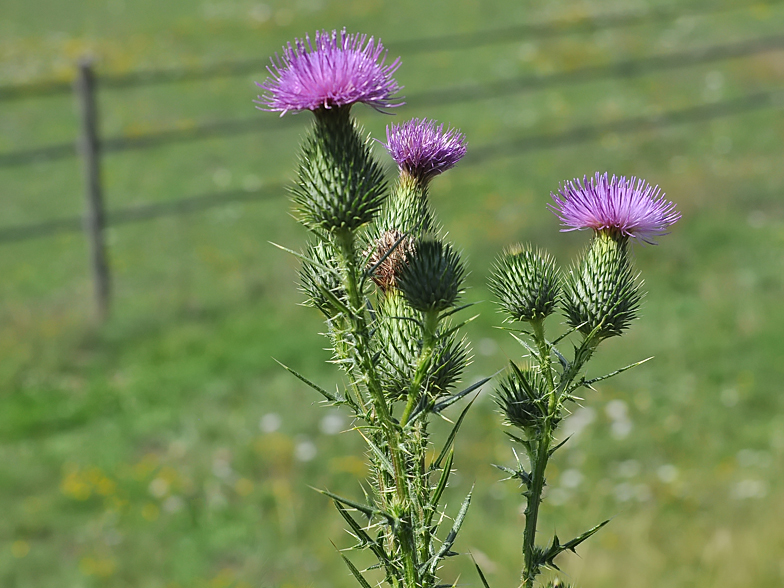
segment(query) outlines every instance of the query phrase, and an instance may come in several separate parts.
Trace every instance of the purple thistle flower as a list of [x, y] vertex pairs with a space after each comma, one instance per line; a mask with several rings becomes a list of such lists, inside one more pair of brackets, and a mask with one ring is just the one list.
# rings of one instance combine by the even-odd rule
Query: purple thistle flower
[[384, 145], [401, 170], [417, 178], [428, 181], [437, 175], [455, 166], [466, 152], [466, 138], [459, 130], [450, 128], [444, 131], [443, 124], [436, 126], [436, 121], [416, 118], [404, 123], [387, 125], [387, 141]]
[[270, 111], [281, 111], [281, 116], [290, 111], [329, 109], [361, 102], [377, 109], [402, 105], [400, 101], [396, 102], [392, 95], [401, 89], [391, 76], [400, 66], [400, 57], [388, 65], [384, 65], [386, 53], [381, 42], [360, 34], [346, 34], [345, 29], [340, 32], [317, 31], [313, 43], [306, 34], [305, 40], [296, 39], [294, 48], [290, 43], [284, 48], [283, 57], [276, 55], [268, 69], [270, 76], [264, 83], [257, 83], [266, 93], [257, 97], [258, 109]]
[[579, 179], [564, 183], [560, 188], [559, 194], [551, 194], [555, 204], [548, 204], [549, 208], [558, 216], [567, 231], [589, 228], [599, 231], [607, 230], [654, 245], [653, 237], [667, 233], [667, 228], [681, 218], [681, 214], [675, 210], [675, 204], [665, 199], [658, 186], [652, 187], [644, 180], [632, 177], [628, 180], [624, 177], [608, 179], [608, 174], [601, 175], [598, 171], [592, 179], [585, 177], [581, 183]]

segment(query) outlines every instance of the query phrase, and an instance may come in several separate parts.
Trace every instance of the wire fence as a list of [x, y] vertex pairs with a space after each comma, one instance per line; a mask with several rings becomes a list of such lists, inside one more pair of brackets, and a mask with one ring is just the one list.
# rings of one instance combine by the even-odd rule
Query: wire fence
[[[220, 120], [135, 136], [99, 137], [95, 105], [97, 89], [138, 87], [151, 84], [205, 79], [260, 71], [262, 63], [255, 59], [188, 69], [163, 70], [96, 76], [89, 64], [81, 63], [75, 86], [58, 81], [0, 88], [0, 101], [56, 95], [76, 90], [83, 127], [78, 141], [0, 153], [0, 168], [63, 160], [81, 155], [86, 181], [84, 215], [24, 225], [0, 228], [0, 244], [15, 243], [62, 233], [85, 231], [89, 240], [99, 319], [104, 319], [109, 313], [110, 280], [103, 235], [106, 228], [168, 216], [192, 213], [233, 203], [270, 199], [282, 194], [286, 183], [279, 180], [267, 181], [259, 189], [216, 192], [144, 205], [104, 211], [100, 179], [101, 158], [107, 154], [227, 136], [279, 131], [303, 124], [299, 117]], [[478, 84], [454, 86], [416, 93], [405, 98], [409, 105], [420, 106], [456, 104], [563, 86], [622, 79], [722, 61], [745, 58], [784, 49], [784, 34], [585, 67], [544, 75], [529, 75]], [[712, 120], [763, 109], [784, 107], [784, 89], [768, 89], [722, 101], [591, 125], [576, 126], [561, 132], [523, 136], [473, 147], [464, 165], [480, 165], [488, 160], [594, 141], [609, 134], [626, 134]], [[659, 22], [682, 17], [748, 8], [730, 4], [715, 4], [700, 8], [665, 9], [651, 12], [629, 12], [569, 22], [558, 21], [389, 44], [398, 51], [410, 53], [467, 49], [498, 43]], [[780, 4], [783, 0], [756, 3], [756, 7]]]
[[[784, 49], [784, 35], [704, 47], [666, 54], [619, 61], [605, 65], [582, 67], [571, 71], [542, 75], [529, 75], [487, 83], [455, 86], [416, 93], [405, 98], [408, 104], [415, 107], [456, 104], [501, 97], [561, 86], [631, 78], [654, 73], [743, 58]], [[171, 144], [231, 136], [285, 130], [303, 124], [297, 117], [284, 117], [279, 120], [255, 117], [246, 119], [210, 121], [183, 128], [170, 129], [141, 135], [112, 137], [101, 140], [102, 152], [109, 153], [151, 148]], [[79, 151], [72, 141], [0, 154], [0, 167], [12, 167], [76, 157]], [[99, 84], [105, 85], [101, 77]]]
[[[714, 2], [691, 6], [680, 4], [665, 8], [641, 9], [610, 13], [565, 20], [561, 19], [498, 28], [486, 30], [437, 36], [393, 42], [386, 45], [390, 52], [412, 55], [445, 51], [466, 50], [524, 40], [539, 40], [581, 33], [593, 33], [601, 31], [634, 26], [666, 23], [685, 17], [709, 16], [731, 11], [746, 10], [752, 7], [769, 7], [781, 4], [784, 0], [760, 0], [753, 4], [730, 2]], [[269, 62], [265, 59], [254, 58], [227, 61], [197, 66], [145, 70], [126, 73], [105, 73], [101, 75], [101, 86], [107, 89], [121, 89], [150, 85], [205, 80], [217, 78], [247, 75], [264, 71]], [[20, 99], [46, 97], [69, 94], [72, 89], [71, 81], [61, 80], [42, 80], [23, 84], [0, 85], [0, 102]]]
[[[760, 92], [725, 101], [663, 112], [648, 116], [632, 117], [602, 124], [574, 127], [563, 132], [533, 135], [473, 147], [460, 166], [480, 165], [490, 159], [497, 160], [504, 157], [513, 157], [528, 152], [571, 146], [598, 140], [609, 134], [620, 135], [662, 129], [679, 125], [697, 123], [772, 108], [784, 108], [784, 90], [773, 92]], [[165, 216], [197, 212], [233, 203], [249, 202], [283, 196], [287, 185], [286, 181], [278, 180], [254, 189], [223, 191], [188, 197], [170, 201], [118, 209], [107, 213], [106, 226], [114, 226], [153, 219]], [[69, 218], [0, 229], [0, 244], [11, 243], [51, 236], [59, 233], [78, 232], [82, 230], [82, 217]]]

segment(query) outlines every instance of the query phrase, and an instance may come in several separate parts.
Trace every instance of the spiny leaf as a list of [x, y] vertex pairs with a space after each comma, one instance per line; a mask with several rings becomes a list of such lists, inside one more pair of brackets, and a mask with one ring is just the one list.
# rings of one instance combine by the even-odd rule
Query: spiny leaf
[[363, 434], [361, 430], [357, 430], [362, 437], [367, 443], [374, 455], [377, 457], [385, 471], [390, 475], [394, 475], [394, 468], [390, 460], [384, 453], [373, 441]]
[[538, 353], [538, 351], [522, 338], [518, 336], [514, 333], [510, 333], [513, 338], [524, 347], [528, 350], [530, 354], [536, 356]]
[[472, 554], [471, 556], [478, 574], [481, 580], [484, 587], [485, 588], [489, 588], [489, 585], [481, 569], [476, 561], [473, 556]]
[[431, 464], [430, 469], [432, 471], [439, 468], [442, 461], [446, 453], [452, 446], [457, 433], [462, 423], [465, 416], [478, 396], [477, 395], [465, 406], [451, 431], [439, 455]]
[[454, 314], [470, 307], [478, 303], [479, 302], [472, 302], [465, 304], [449, 310], [445, 311], [440, 314], [438, 318], [439, 322], [450, 316]]
[[273, 242], [269, 241], [270, 244], [280, 249], [297, 257], [301, 260], [305, 262], [313, 265], [320, 268], [329, 273], [335, 273], [334, 268], [330, 268], [300, 253], [286, 247]]
[[397, 520], [394, 516], [378, 508], [365, 504], [361, 504], [346, 498], [341, 497], [329, 491], [312, 487], [312, 489], [333, 499], [347, 506], [355, 509], [364, 514], [369, 519], [375, 515], [379, 515], [386, 519], [388, 523], [393, 526], [396, 526]]
[[452, 327], [443, 333], [440, 334], [440, 338], [444, 338], [449, 336], [456, 332], [464, 326], [469, 323], [473, 321], [481, 315], [477, 314], [463, 321]]
[[568, 441], [571, 437], [571, 435], [565, 438], [565, 439], [549, 450], [548, 455], [551, 456]]
[[653, 356], [626, 366], [603, 376], [598, 377], [587, 380], [583, 379], [581, 380], [580, 385], [587, 386], [600, 381], [608, 379], [614, 376], [633, 368], [643, 364], [653, 359]]
[[557, 535], [554, 535], [553, 540], [549, 548], [541, 553], [538, 564], [545, 565], [558, 569], [554, 562], [554, 558], [564, 551], [569, 550], [576, 554], [576, 547], [593, 535], [610, 521], [606, 520], [573, 539], [562, 545], [560, 543]]
[[551, 348], [555, 354], [559, 361], [564, 371], [568, 370], [570, 363], [562, 353], [553, 345]]
[[482, 379], [460, 392], [447, 398], [442, 401], [437, 403], [433, 406], [432, 411], [437, 414], [439, 413], [449, 406], [453, 404], [468, 394], [479, 388], [492, 379], [500, 371], [492, 376]]
[[352, 574], [363, 588], [371, 588], [370, 584], [365, 579], [360, 572], [348, 558], [342, 553], [340, 553], [341, 557], [349, 568]]
[[342, 396], [332, 394], [309, 380], [305, 377], [296, 371], [277, 360], [274, 357], [273, 360], [290, 373], [313, 389], [321, 394], [329, 401], [338, 404], [344, 403], [346, 400]]
[[450, 554], [450, 551], [465, 518], [471, 499], [473, 491], [473, 487], [464, 500], [458, 513], [451, 529], [437, 553], [427, 562], [423, 566], [423, 567], [429, 564], [431, 572], [434, 572], [439, 561]]
[[454, 452], [452, 449], [449, 453], [444, 464], [441, 475], [430, 499], [429, 505], [430, 509], [425, 518], [425, 526], [429, 527], [432, 521], [434, 514], [437, 510], [441, 497], [447, 485], [454, 457]]
[[531, 474], [525, 470], [521, 467], [517, 470], [501, 465], [496, 464], [492, 464], [493, 466], [506, 473], [510, 475], [510, 479], [519, 479], [526, 487], [530, 486], [531, 480]]
[[341, 515], [351, 528], [362, 543], [362, 548], [366, 547], [370, 549], [384, 566], [390, 567], [395, 563], [391, 561], [383, 548], [377, 541], [373, 540], [361, 526], [357, 523], [346, 509], [340, 502], [333, 500], [336, 507]]

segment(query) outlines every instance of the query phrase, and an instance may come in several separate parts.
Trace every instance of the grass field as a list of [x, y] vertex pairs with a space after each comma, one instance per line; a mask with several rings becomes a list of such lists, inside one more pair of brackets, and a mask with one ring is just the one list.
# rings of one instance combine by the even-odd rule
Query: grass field
[[[365, 473], [362, 448], [344, 415], [320, 407], [312, 393], [273, 363], [273, 356], [327, 386], [334, 383], [317, 312], [297, 305], [296, 263], [267, 241], [298, 248], [305, 238], [283, 193], [271, 198], [110, 228], [108, 236], [114, 283], [113, 314], [106, 326], [94, 326], [85, 240], [76, 232], [0, 246], [0, 585], [12, 588], [112, 587], [165, 588], [332, 587], [353, 583], [334, 548], [351, 545], [333, 508], [310, 485], [358, 497], [357, 477]], [[395, 121], [426, 115], [462, 128], [469, 140], [469, 158], [433, 184], [433, 206], [470, 265], [468, 300], [490, 300], [484, 282], [492, 259], [508, 243], [527, 240], [546, 247], [565, 265], [583, 247], [587, 234], [562, 234], [546, 203], [560, 181], [600, 171], [645, 177], [678, 203], [684, 217], [659, 246], [634, 248], [648, 291], [641, 318], [626, 336], [604, 346], [590, 371], [599, 374], [654, 354], [655, 360], [600, 386], [565, 424], [575, 435], [553, 467], [541, 530], [567, 537], [611, 516], [612, 523], [562, 564], [567, 579], [582, 587], [784, 587], [784, 304], [784, 122], [781, 98], [765, 108], [702, 120], [602, 133], [592, 140], [522, 151], [514, 140], [738, 99], [758, 91], [784, 91], [784, 54], [781, 50], [628, 76], [559, 84], [496, 97], [395, 110]], [[620, 61], [766, 37], [784, 33], [784, 3], [690, 3], [542, 0], [519, 2], [350, 0], [156, 2], [120, 0], [34, 3], [4, 0], [0, 22], [0, 85], [70, 78], [76, 58], [90, 52], [101, 74], [271, 56], [286, 41], [321, 28], [343, 27], [379, 36], [387, 43], [556, 20], [560, 34], [440, 51], [406, 54], [397, 78], [411, 97], [433, 88], [463, 87], [529, 75], [547, 76]], [[108, 210], [272, 183], [289, 178], [306, 116], [299, 127], [106, 155], [104, 175]], [[522, 528], [520, 491], [489, 464], [512, 460], [488, 387], [461, 431], [450, 503], [453, 510], [473, 483], [477, 493], [456, 550], [475, 554], [493, 588], [517, 586]], [[253, 109], [255, 75], [100, 92], [102, 131], [105, 136], [127, 136], [224, 119], [276, 117]], [[0, 168], [1, 228], [79, 215], [83, 186], [77, 159]], [[72, 140], [79, 129], [71, 96], [0, 102], [0, 153]], [[468, 331], [476, 357], [466, 381], [497, 371], [521, 350], [493, 326], [501, 321], [492, 303], [484, 302]], [[665, 8], [690, 14], [615, 28], [575, 31], [568, 25], [594, 14]], [[470, 557], [450, 560], [443, 578], [478, 587]], [[367, 129], [380, 139], [390, 117], [356, 108]], [[471, 164], [470, 153], [494, 145], [494, 156]]]

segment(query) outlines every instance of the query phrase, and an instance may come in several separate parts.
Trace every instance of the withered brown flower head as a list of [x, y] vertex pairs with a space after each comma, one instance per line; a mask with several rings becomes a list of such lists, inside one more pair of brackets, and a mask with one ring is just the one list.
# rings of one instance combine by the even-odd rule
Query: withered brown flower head
[[379, 237], [375, 245], [375, 250], [370, 257], [368, 264], [368, 269], [375, 268], [372, 277], [373, 281], [385, 292], [396, 286], [396, 281], [408, 260], [409, 255], [413, 252], [413, 244], [410, 238], [396, 230], [388, 230]]

